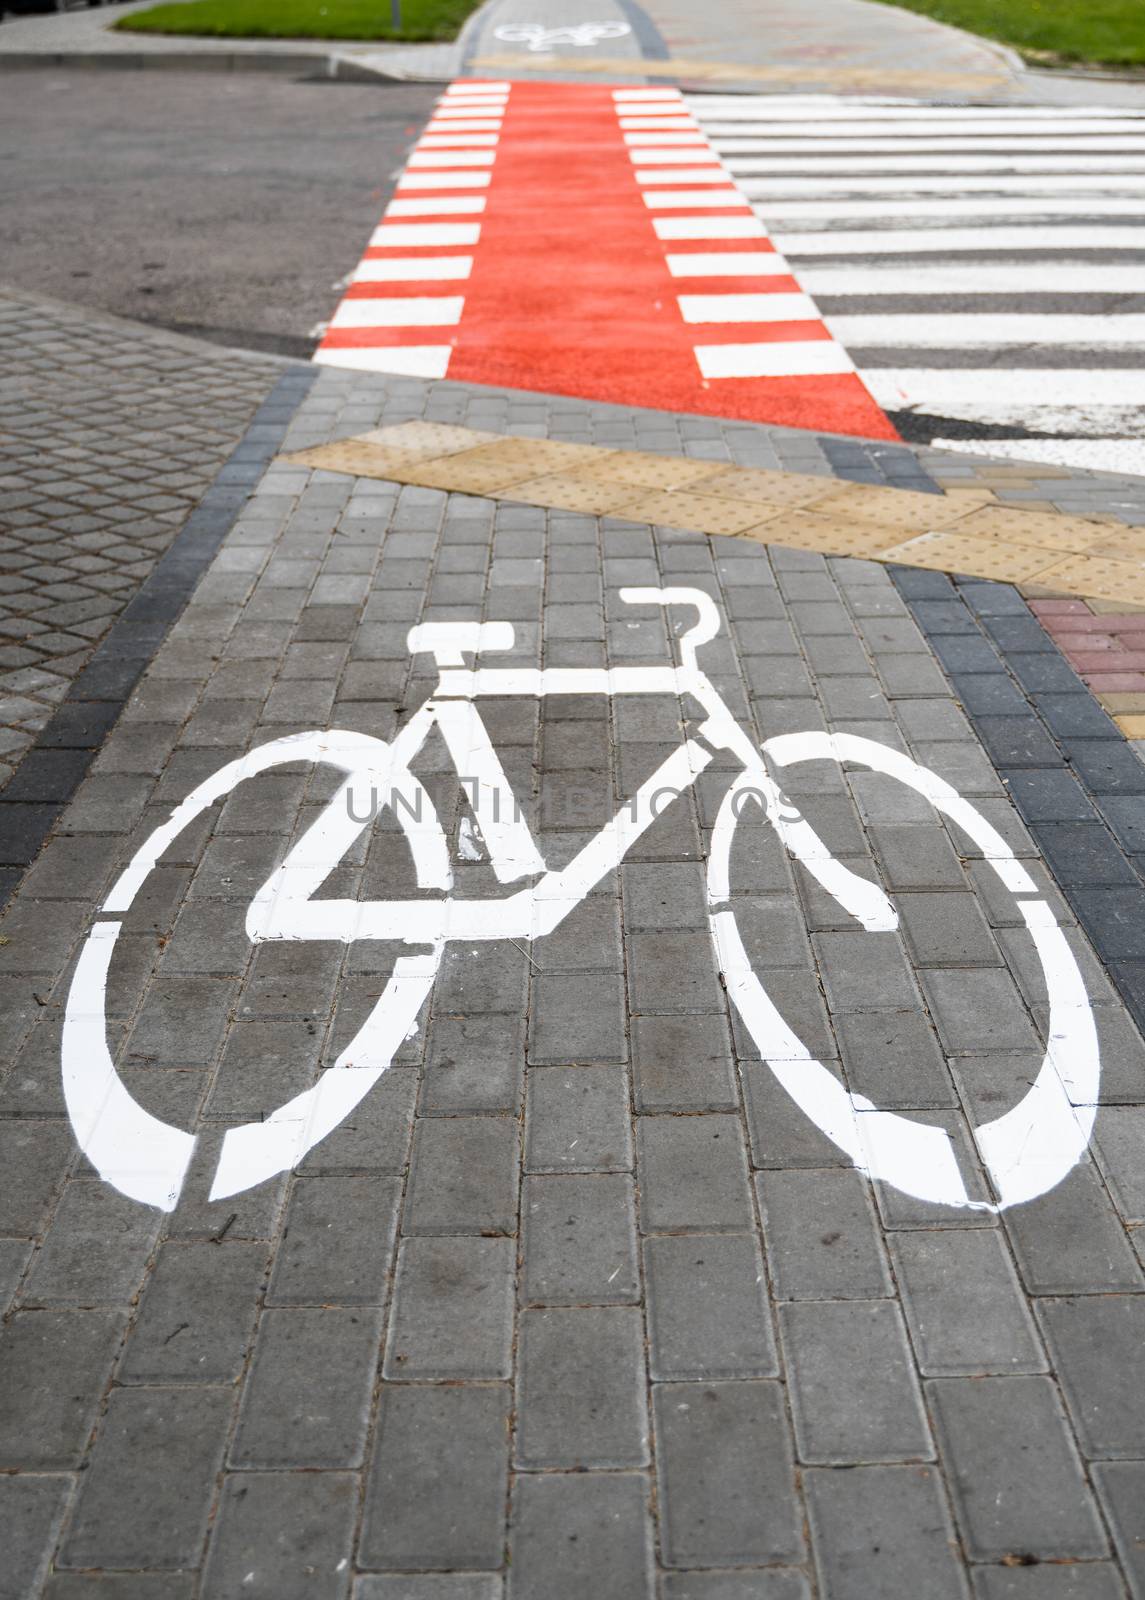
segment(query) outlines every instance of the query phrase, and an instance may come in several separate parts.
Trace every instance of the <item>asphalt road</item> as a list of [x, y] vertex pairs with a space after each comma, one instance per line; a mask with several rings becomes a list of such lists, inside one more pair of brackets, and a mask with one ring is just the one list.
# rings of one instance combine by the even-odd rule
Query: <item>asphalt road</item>
[[430, 85], [360, 84], [259, 76], [101, 70], [0, 73], [0, 177], [5, 217], [0, 277], [12, 284], [225, 343], [305, 356], [314, 348], [314, 328], [328, 317], [340, 298], [339, 283], [358, 261], [399, 169], [439, 90]]

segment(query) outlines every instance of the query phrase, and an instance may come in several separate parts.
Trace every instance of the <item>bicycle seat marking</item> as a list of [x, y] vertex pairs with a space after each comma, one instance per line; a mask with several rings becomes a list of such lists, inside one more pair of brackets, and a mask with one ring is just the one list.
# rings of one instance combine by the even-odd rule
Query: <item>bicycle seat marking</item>
[[[246, 913], [246, 931], [253, 942], [387, 940], [407, 947], [364, 1024], [314, 1084], [263, 1118], [227, 1130], [210, 1191], [212, 1201], [238, 1194], [290, 1169], [346, 1118], [386, 1071], [403, 1041], [415, 1032], [448, 943], [542, 939], [556, 929], [628, 852], [661, 812], [656, 797], [683, 794], [723, 751], [743, 767], [723, 797], [712, 834], [706, 877], [710, 938], [726, 990], [760, 1055], [794, 1103], [861, 1172], [926, 1202], [996, 1211], [1034, 1199], [1059, 1183], [1085, 1153], [1095, 1118], [1100, 1069], [1094, 1014], [1075, 958], [1049, 904], [996, 828], [947, 782], [895, 749], [858, 735], [811, 732], [779, 735], [757, 746], [697, 662], [697, 649], [720, 632], [715, 602], [700, 589], [622, 589], [626, 604], [693, 607], [699, 619], [679, 637], [680, 664], [602, 669], [468, 666], [465, 658], [513, 649], [511, 623], [439, 622], [410, 628], [409, 649], [436, 657], [438, 685], [391, 741], [337, 729], [280, 737], [229, 763], [196, 787], [140, 848], [110, 892], [83, 946], [67, 996], [62, 1051], [63, 1090], [77, 1141], [102, 1178], [128, 1197], [169, 1212], [179, 1200], [195, 1146], [195, 1135], [146, 1111], [125, 1086], [108, 1049], [105, 993], [110, 963], [125, 915], [166, 850], [202, 812], [242, 783], [285, 763], [328, 763], [344, 775], [337, 791], [257, 892]], [[879, 1107], [847, 1088], [789, 1027], [754, 969], [738, 927], [731, 880], [732, 841], [746, 805], [758, 805], [788, 851], [852, 919], [869, 932], [894, 931], [899, 917], [884, 890], [837, 860], [770, 773], [811, 761], [863, 767], [890, 776], [929, 802], [976, 846], [1016, 906], [1043, 973], [1049, 1012], [1044, 1058], [1031, 1088], [1012, 1109], [972, 1131], [996, 1198], [971, 1199], [947, 1130]], [[638, 694], [686, 697], [704, 710], [697, 727], [564, 867], [550, 870], [522, 815], [479, 711], [482, 698]], [[500, 898], [457, 898], [446, 833], [411, 765], [434, 728], [441, 733], [453, 764], [473, 787], [471, 823], [460, 852], [472, 860], [475, 833], [500, 884], [517, 886]], [[359, 900], [316, 897], [329, 875], [377, 815], [379, 805], [391, 809], [410, 849], [419, 899]]]

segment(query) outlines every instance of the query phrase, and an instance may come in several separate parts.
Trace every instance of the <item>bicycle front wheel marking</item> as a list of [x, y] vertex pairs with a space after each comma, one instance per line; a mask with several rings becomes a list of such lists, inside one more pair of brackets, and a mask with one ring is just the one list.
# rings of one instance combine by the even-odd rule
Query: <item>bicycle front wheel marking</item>
[[944, 1130], [874, 1106], [866, 1097], [850, 1093], [788, 1028], [754, 972], [728, 901], [728, 864], [741, 794], [751, 794], [752, 775], [746, 772], [726, 794], [714, 828], [708, 878], [711, 929], [718, 962], [730, 995], [760, 1053], [788, 1094], [821, 1131], [865, 1173], [919, 1199], [957, 1207], [1001, 1210], [1036, 1198], [1061, 1182], [1086, 1151], [1096, 1114], [1100, 1064], [1093, 1013], [1076, 960], [1051, 909], [1005, 840], [980, 812], [937, 775], [895, 750], [856, 735], [810, 733], [777, 736], [763, 744], [763, 752], [780, 767], [807, 760], [851, 761], [892, 776], [925, 797], [975, 842], [1002, 884], [1011, 892], [1035, 947], [1046, 984], [1049, 1007], [1048, 1041], [1038, 1075], [1027, 1094], [1009, 1112], [972, 1130], [998, 1198], [996, 1203], [974, 1201], [968, 1195], [949, 1135]]
[[[111, 960], [123, 922], [100, 919], [85, 941], [68, 991], [61, 1054], [64, 1097], [77, 1142], [102, 1179], [128, 1197], [168, 1212], [177, 1204], [195, 1148], [195, 1136], [152, 1115], [134, 1099], [120, 1077], [107, 1046], [105, 992]], [[340, 1124], [388, 1068], [397, 1049], [412, 1030], [439, 968], [444, 940], [437, 935], [426, 952], [398, 957], [387, 987], [345, 1050], [311, 1087], [260, 1120], [227, 1131], [208, 1199], [216, 1200], [240, 1193], [296, 1165], [310, 1148]], [[100, 915], [126, 913], [166, 849], [193, 820], [242, 781], [283, 763], [302, 761], [333, 764], [353, 780], [379, 785], [385, 796], [397, 781], [422, 789], [385, 742], [357, 733], [336, 730], [285, 736], [229, 763], [200, 785], [144, 843], [110, 891]], [[341, 789], [253, 900], [247, 920], [253, 938], [308, 936], [304, 917], [299, 932], [277, 933], [260, 928], [274, 910], [306, 910], [308, 899], [356, 836], [374, 821], [372, 813], [359, 822], [348, 818]], [[400, 806], [394, 809], [410, 846], [419, 888], [449, 889], [447, 844], [431, 804], [422, 791], [430, 816], [416, 828]], [[277, 887], [288, 877], [292, 856], [309, 856], [300, 893], [293, 897]], [[317, 937], [354, 938], [361, 906], [353, 902], [345, 930], [318, 932]], [[327, 857], [313, 856], [316, 842], [327, 849]]]

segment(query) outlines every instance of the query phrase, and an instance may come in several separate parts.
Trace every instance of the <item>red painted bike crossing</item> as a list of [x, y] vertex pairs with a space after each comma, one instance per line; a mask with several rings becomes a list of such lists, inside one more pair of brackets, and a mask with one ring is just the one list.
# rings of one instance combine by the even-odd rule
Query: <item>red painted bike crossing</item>
[[698, 128], [677, 91], [538, 83], [457, 83], [443, 95], [315, 358], [321, 362], [526, 389], [611, 402], [887, 438], [897, 436]]

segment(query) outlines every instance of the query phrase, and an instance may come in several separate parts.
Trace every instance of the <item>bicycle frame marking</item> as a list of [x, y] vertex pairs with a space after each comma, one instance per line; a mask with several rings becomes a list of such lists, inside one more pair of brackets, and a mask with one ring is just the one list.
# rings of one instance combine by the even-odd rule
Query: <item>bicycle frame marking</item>
[[[689, 788], [723, 748], [738, 757], [744, 769], [724, 796], [712, 835], [707, 884], [711, 939], [727, 989], [762, 1057], [791, 1098], [862, 1172], [927, 1201], [996, 1211], [1033, 1198], [1059, 1183], [1086, 1150], [1095, 1115], [1100, 1066], [1092, 1012], [1075, 959], [1046, 901], [996, 829], [948, 784], [895, 750], [855, 735], [811, 733], [778, 736], [757, 749], [696, 661], [696, 649], [720, 630], [715, 603], [699, 589], [622, 589], [620, 598], [633, 604], [692, 605], [700, 620], [679, 638], [681, 665], [604, 669], [466, 668], [465, 653], [513, 647], [512, 625], [450, 622], [415, 626], [408, 635], [411, 651], [433, 651], [439, 667], [438, 687], [391, 742], [340, 730], [287, 736], [230, 763], [195, 789], [141, 848], [104, 901], [101, 919], [122, 917], [168, 846], [198, 814], [244, 780], [285, 762], [326, 762], [345, 773], [341, 787], [251, 900], [245, 923], [252, 942], [386, 940], [420, 948], [398, 957], [385, 990], [348, 1046], [312, 1086], [261, 1120], [227, 1130], [209, 1198], [229, 1197], [288, 1170], [347, 1116], [382, 1075], [416, 1024], [449, 942], [542, 938], [556, 929], [656, 820], [655, 797]], [[947, 1131], [877, 1107], [844, 1086], [790, 1031], [751, 966], [736, 923], [730, 876], [731, 845], [744, 799], [758, 803], [790, 852], [867, 931], [893, 931], [899, 919], [882, 889], [838, 862], [778, 786], [767, 768], [823, 759], [856, 763], [894, 777], [929, 800], [973, 840], [1018, 905], [1046, 975], [1050, 1007], [1049, 1040], [1040, 1072], [1025, 1098], [974, 1133], [999, 1199], [971, 1201]], [[550, 870], [521, 815], [475, 702], [483, 697], [660, 694], [698, 701], [705, 719], [564, 868]], [[195, 1136], [150, 1114], [128, 1093], [107, 1049], [104, 994], [120, 920], [99, 920], [93, 927], [76, 967], [66, 1007], [62, 1059], [65, 1098], [79, 1144], [102, 1176], [122, 1193], [167, 1211], [176, 1205], [194, 1152]], [[472, 774], [474, 823], [499, 883], [536, 880], [499, 900], [455, 900], [448, 845], [428, 795], [409, 768], [434, 726], [439, 727], [455, 766]], [[435, 898], [363, 902], [315, 898], [323, 882], [377, 813], [378, 804], [393, 808], [411, 851], [418, 888]], [[368, 782], [373, 803], [364, 817], [351, 805], [354, 785]], [[393, 803], [400, 792], [417, 797], [417, 815]]]

